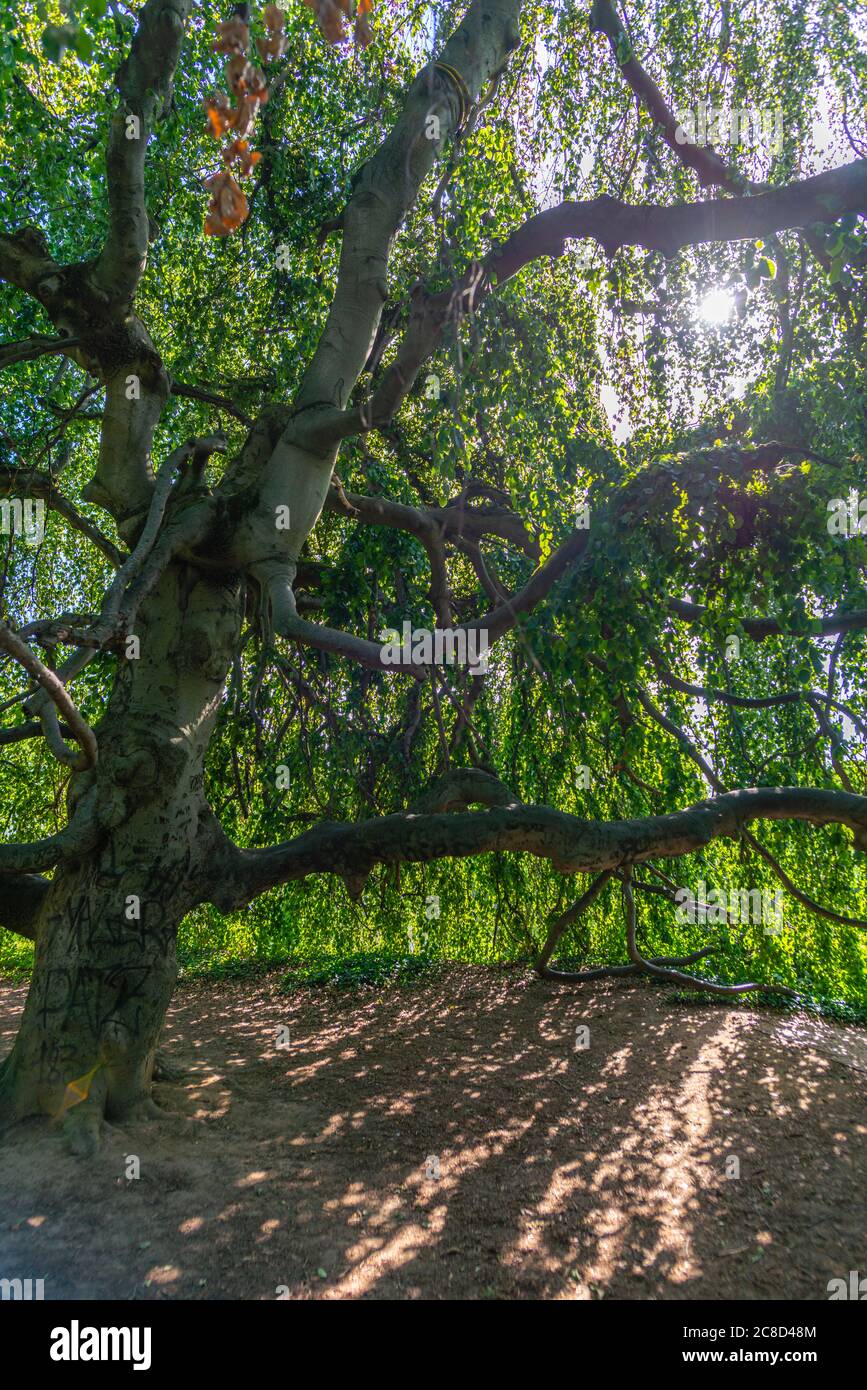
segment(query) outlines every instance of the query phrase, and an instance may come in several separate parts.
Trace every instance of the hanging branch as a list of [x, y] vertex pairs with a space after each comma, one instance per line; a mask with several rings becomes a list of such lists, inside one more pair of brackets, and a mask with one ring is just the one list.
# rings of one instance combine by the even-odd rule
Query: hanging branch
[[[691, 988], [695, 988], [721, 996], [737, 996], [750, 992], [771, 992], [797, 999], [797, 992], [782, 986], [751, 982], [728, 985], [712, 982], [674, 968], [674, 963], [662, 964], [653, 959], [644, 957], [636, 945], [636, 913], [630, 873], [626, 872], [623, 877], [623, 893], [626, 911], [628, 953], [636, 968], [656, 977]], [[694, 954], [693, 959], [699, 958], [701, 954], [708, 954], [711, 948], [707, 952]]]
[[[0, 649], [4, 650], [24, 668], [41, 689], [50, 706], [40, 712], [44, 732], [54, 754], [61, 761], [78, 772], [96, 765], [98, 752], [95, 734], [80, 714], [57, 675], [42, 663], [25, 643], [4, 623], [0, 620]], [[80, 746], [81, 751], [76, 753], [66, 745], [60, 733], [57, 717], [58, 712], [62, 714], [73, 736]]]

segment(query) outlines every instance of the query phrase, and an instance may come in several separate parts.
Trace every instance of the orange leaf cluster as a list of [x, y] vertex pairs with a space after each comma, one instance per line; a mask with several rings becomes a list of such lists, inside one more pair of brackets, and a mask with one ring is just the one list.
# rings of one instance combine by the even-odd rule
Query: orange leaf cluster
[[226, 79], [231, 90], [236, 97], [249, 94], [255, 97], [262, 105], [267, 99], [267, 85], [262, 71], [251, 64], [245, 56], [236, 54], [230, 60], [226, 69]]
[[314, 10], [320, 30], [330, 44], [335, 45], [346, 40], [345, 18], [349, 13], [349, 0], [304, 0], [305, 5]]
[[214, 52], [219, 54], [244, 56], [249, 45], [249, 28], [240, 18], [234, 17], [218, 26], [218, 39], [212, 46]]
[[230, 172], [223, 169], [206, 180], [206, 186], [212, 194], [204, 227], [206, 235], [226, 236], [247, 218], [249, 208], [245, 195]]
[[283, 32], [285, 21], [285, 13], [277, 6], [273, 4], [268, 4], [263, 11], [263, 19], [269, 34], [266, 39], [257, 39], [256, 44], [259, 55], [262, 62], [274, 61], [283, 55], [287, 45], [287, 41]]
[[253, 168], [261, 159], [261, 153], [257, 151], [251, 151], [248, 142], [244, 139], [237, 139], [224, 150], [222, 156], [223, 161], [229, 168], [237, 159], [241, 176], [246, 177], [251, 173]]
[[[236, 161], [240, 177], [248, 176], [262, 155], [249, 149], [248, 139], [253, 131], [260, 106], [268, 100], [267, 82], [261, 70], [249, 62], [247, 55], [250, 38], [248, 24], [235, 17], [219, 25], [217, 41], [213, 45], [213, 51], [227, 56], [226, 81], [237, 103], [232, 105], [226, 93], [217, 91], [206, 98], [204, 104], [211, 134], [219, 141], [230, 133], [235, 137], [223, 152], [222, 158], [226, 168], [205, 181], [211, 197], [204, 228], [205, 235], [226, 236], [246, 219], [249, 209], [246, 197], [230, 171]], [[277, 5], [268, 4], [262, 13], [269, 37], [256, 42], [262, 61], [283, 56], [287, 42], [284, 35], [285, 14]]]
[[229, 100], [225, 93], [219, 92], [212, 94], [205, 99], [204, 105], [209, 121], [212, 135], [216, 139], [221, 139], [226, 132], [231, 126], [234, 116]]
[[[333, 46], [347, 39], [346, 20], [350, 18], [352, 11], [352, 0], [304, 0], [305, 4], [315, 12], [319, 28], [328, 42]], [[358, 47], [365, 48], [373, 39], [374, 35], [366, 16], [372, 9], [372, 0], [358, 0], [354, 29], [354, 41]]]

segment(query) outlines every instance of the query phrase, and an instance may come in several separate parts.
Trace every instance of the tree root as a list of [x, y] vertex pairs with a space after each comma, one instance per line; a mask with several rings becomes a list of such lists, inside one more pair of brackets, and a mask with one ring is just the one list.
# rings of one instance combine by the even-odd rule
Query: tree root
[[142, 1121], [148, 1121], [155, 1120], [161, 1122], [169, 1121], [175, 1118], [172, 1113], [159, 1106], [150, 1094], [141, 1094], [124, 1112], [122, 1116], [112, 1121], [112, 1126], [122, 1130]]
[[86, 1159], [94, 1156], [101, 1146], [103, 1126], [102, 1104], [93, 1099], [89, 1099], [64, 1113], [61, 1123], [63, 1135], [73, 1156]]
[[187, 1078], [188, 1073], [181, 1067], [170, 1059], [163, 1050], [157, 1050], [153, 1066], [152, 1079], [157, 1082], [179, 1084]]
[[712, 982], [670, 967], [676, 963], [669, 961], [664, 965], [641, 955], [636, 943], [636, 915], [631, 876], [627, 871], [623, 879], [623, 890], [627, 919], [627, 949], [634, 966], [653, 976], [721, 996], [737, 996], [750, 992], [769, 992], [785, 994], [789, 997], [797, 997], [796, 991], [780, 986], [755, 982], [727, 985]]
[[[614, 965], [573, 972], [554, 969], [539, 963], [535, 967], [538, 974], [544, 978], [574, 982], [581, 982], [611, 977], [635, 976], [648, 972], [648, 966], [680, 966], [690, 964], [711, 954], [715, 948], [710, 946], [681, 957], [656, 957], [648, 959], [646, 966], [635, 963], [624, 965]], [[683, 979], [695, 979], [699, 983], [698, 977], [684, 976]]]
[[643, 974], [670, 981], [686, 987], [718, 995], [735, 997], [750, 992], [778, 993], [795, 999], [798, 992], [786, 987], [756, 982], [726, 985], [707, 980], [679, 969], [711, 955], [717, 947], [708, 946], [681, 957], [643, 957], [636, 944], [636, 915], [630, 868], [621, 871], [627, 923], [627, 948], [631, 964], [605, 966], [588, 970], [568, 971], [552, 969], [548, 962], [563, 931], [584, 912], [615, 872], [607, 871], [596, 878], [582, 897], [559, 917], [550, 929], [545, 943], [538, 955], [535, 964], [536, 972], [543, 978], [578, 983], [613, 977], [635, 977]]

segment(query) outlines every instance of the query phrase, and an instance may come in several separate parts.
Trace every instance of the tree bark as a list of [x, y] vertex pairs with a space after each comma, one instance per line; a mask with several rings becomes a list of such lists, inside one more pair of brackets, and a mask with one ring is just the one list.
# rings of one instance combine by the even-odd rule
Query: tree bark
[[65, 1119], [77, 1148], [88, 1149], [97, 1137], [101, 1116], [123, 1120], [147, 1104], [154, 1054], [176, 978], [175, 934], [185, 913], [199, 900], [211, 841], [211, 815], [203, 794], [203, 762], [239, 630], [241, 607], [238, 586], [200, 576], [186, 564], [169, 569], [139, 615], [140, 658], [120, 661], [105, 720], [98, 728], [100, 759], [97, 767], [72, 778], [69, 810], [94, 786], [100, 832], [98, 844], [87, 854], [60, 862], [34, 923], [37, 962], [18, 1037], [0, 1072], [0, 1112], [17, 1118], [38, 1112]]

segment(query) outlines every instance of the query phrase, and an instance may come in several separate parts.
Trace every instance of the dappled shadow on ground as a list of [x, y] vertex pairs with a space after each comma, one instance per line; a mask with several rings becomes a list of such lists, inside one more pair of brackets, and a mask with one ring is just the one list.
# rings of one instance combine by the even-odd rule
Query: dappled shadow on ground
[[[189, 984], [178, 990], [167, 1028], [166, 1051], [189, 1072], [181, 1082], [157, 1086], [156, 1098], [173, 1116], [108, 1133], [102, 1153], [86, 1167], [66, 1156], [60, 1135], [33, 1121], [11, 1132], [0, 1151], [0, 1277], [46, 1277], [46, 1297], [301, 1299], [315, 1297], [431, 1298], [826, 1299], [828, 1280], [867, 1269], [865, 1070], [864, 1034], [823, 1023], [799, 1029], [778, 1016], [722, 1007], [674, 1007], [665, 989], [609, 981], [594, 990], [539, 981], [524, 971], [457, 966], [424, 983], [349, 995], [307, 989], [281, 996], [276, 979], [240, 984]], [[23, 990], [0, 991], [0, 1049], [10, 1042]], [[130, 1154], [140, 1159], [140, 1178], [129, 1179]]]

